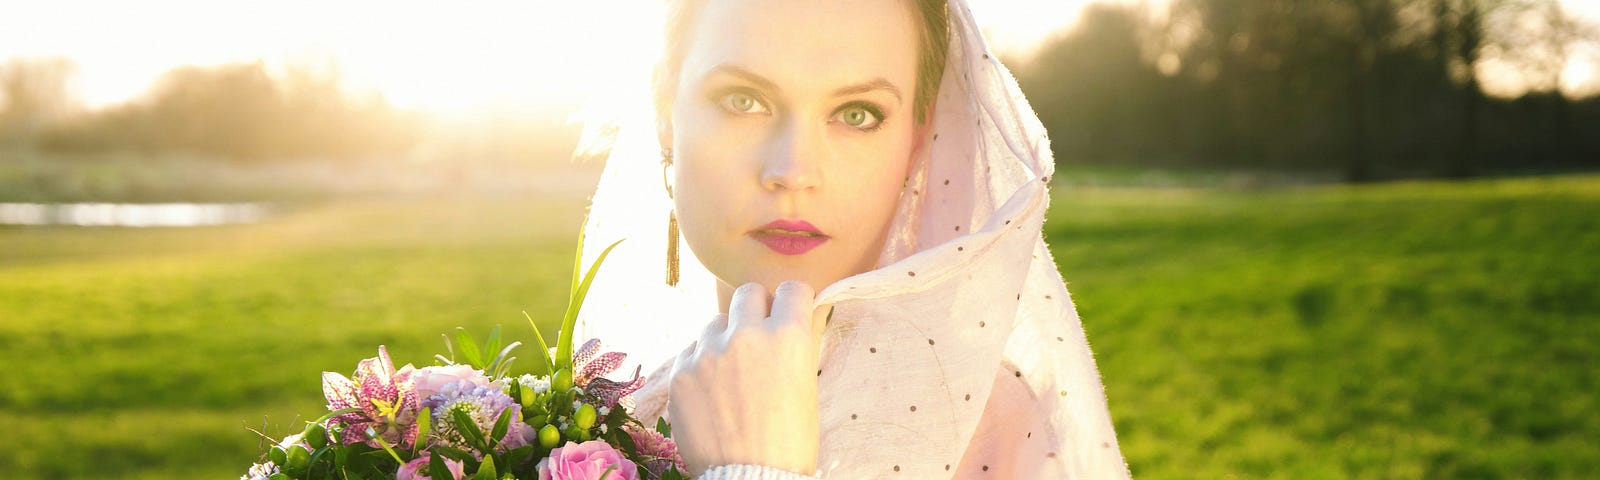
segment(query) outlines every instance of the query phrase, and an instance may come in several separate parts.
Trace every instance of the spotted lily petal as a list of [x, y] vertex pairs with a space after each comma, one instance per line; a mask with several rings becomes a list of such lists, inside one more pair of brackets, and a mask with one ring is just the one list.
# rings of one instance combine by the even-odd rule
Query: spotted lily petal
[[597, 337], [587, 341], [574, 353], [571, 365], [575, 372], [582, 370], [598, 352], [600, 347], [600, 341]]
[[340, 374], [332, 372], [323, 372], [322, 384], [326, 400], [330, 411], [348, 408], [356, 405], [359, 401], [357, 395], [357, 387], [354, 382]]
[[597, 398], [608, 408], [616, 406], [618, 400], [640, 389], [644, 384], [644, 378], [640, 376], [641, 367], [637, 367], [632, 380], [625, 382], [619, 382], [603, 378], [597, 378], [590, 380], [585, 390], [588, 394]]
[[585, 365], [582, 368], [574, 378], [574, 383], [580, 386], [587, 385], [591, 379], [599, 378], [616, 370], [626, 358], [626, 354], [619, 352], [608, 352], [598, 356], [591, 360]]

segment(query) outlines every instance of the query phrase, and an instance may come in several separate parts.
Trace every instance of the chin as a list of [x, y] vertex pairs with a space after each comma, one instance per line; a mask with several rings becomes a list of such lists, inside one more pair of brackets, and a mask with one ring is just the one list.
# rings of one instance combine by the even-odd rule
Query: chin
[[742, 271], [729, 277], [718, 277], [736, 281], [731, 282], [724, 280], [730, 287], [736, 288], [747, 283], [757, 283], [763, 286], [768, 292], [772, 292], [782, 283], [787, 281], [796, 280], [804, 282], [815, 290], [819, 291], [838, 279], [810, 269], [774, 265], [758, 261], [743, 264]]

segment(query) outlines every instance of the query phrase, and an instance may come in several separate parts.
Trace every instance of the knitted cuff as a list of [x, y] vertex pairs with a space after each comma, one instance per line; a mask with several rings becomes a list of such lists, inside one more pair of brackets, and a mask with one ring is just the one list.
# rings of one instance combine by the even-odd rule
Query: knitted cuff
[[820, 476], [810, 475], [804, 475], [772, 467], [756, 465], [723, 465], [709, 469], [696, 480], [819, 480]]

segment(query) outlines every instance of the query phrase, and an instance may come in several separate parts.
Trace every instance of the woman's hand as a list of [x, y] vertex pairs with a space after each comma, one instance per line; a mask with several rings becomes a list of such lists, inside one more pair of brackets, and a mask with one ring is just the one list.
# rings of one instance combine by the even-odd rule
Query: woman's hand
[[779, 284], [771, 301], [764, 287], [751, 282], [734, 291], [727, 315], [720, 315], [709, 324], [698, 341], [679, 355], [672, 375], [668, 405], [674, 439], [693, 477], [717, 465], [740, 464], [764, 465], [809, 475], [815, 472], [819, 446], [817, 375], [821, 334], [825, 325], [825, 312], [813, 312], [814, 290], [803, 282], [791, 281]]

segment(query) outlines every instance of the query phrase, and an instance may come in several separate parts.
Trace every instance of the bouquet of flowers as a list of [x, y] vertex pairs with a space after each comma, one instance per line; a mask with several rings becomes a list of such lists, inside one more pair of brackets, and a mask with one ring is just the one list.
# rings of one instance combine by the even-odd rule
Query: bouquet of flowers
[[535, 372], [513, 376], [510, 366], [519, 341], [502, 347], [498, 325], [481, 344], [460, 328], [453, 343], [445, 336], [447, 355], [435, 355], [438, 365], [416, 368], [408, 364], [397, 369], [382, 345], [377, 356], [361, 361], [351, 377], [325, 371], [321, 381], [330, 411], [273, 445], [240, 480], [398, 479], [469, 480], [591, 480], [686, 479], [685, 468], [664, 421], [648, 427], [630, 416], [631, 394], [645, 383], [637, 368], [629, 381], [604, 378], [619, 367], [627, 355], [619, 352], [601, 353], [597, 338], [573, 350], [574, 322], [596, 271], [616, 242], [602, 252], [586, 273], [582, 273], [581, 233], [568, 307], [553, 349], [533, 327], [541, 350]]

